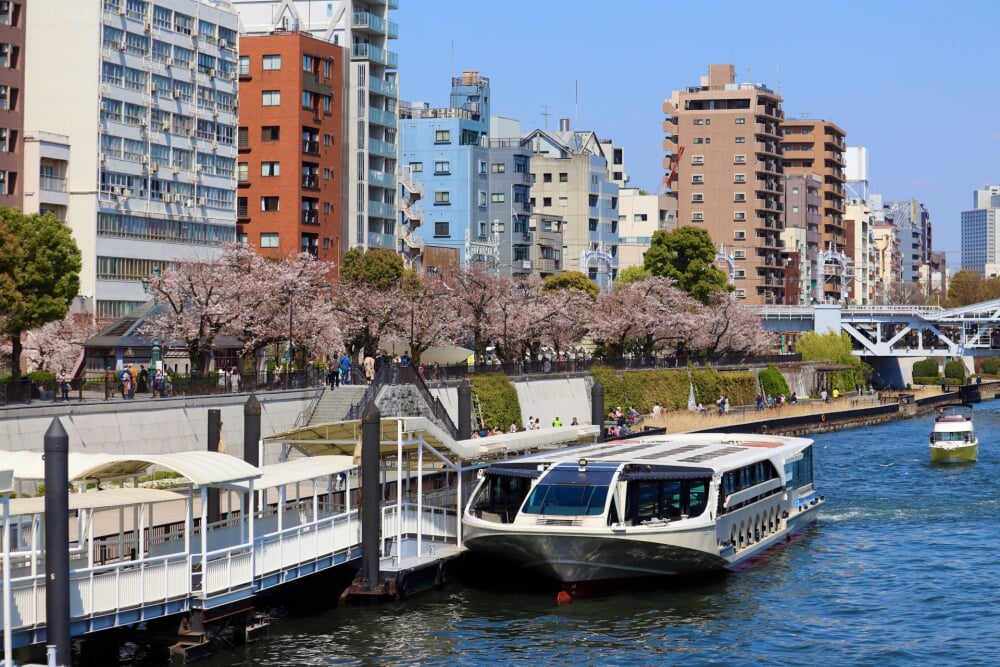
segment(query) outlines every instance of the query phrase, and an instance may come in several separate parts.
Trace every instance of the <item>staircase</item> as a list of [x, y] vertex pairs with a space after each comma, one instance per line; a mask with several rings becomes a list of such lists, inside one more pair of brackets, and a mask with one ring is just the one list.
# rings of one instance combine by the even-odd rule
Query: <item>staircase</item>
[[360, 401], [367, 389], [367, 385], [342, 385], [334, 389], [326, 387], [323, 392], [310, 419], [308, 424], [322, 424], [340, 421], [344, 419], [352, 405]]

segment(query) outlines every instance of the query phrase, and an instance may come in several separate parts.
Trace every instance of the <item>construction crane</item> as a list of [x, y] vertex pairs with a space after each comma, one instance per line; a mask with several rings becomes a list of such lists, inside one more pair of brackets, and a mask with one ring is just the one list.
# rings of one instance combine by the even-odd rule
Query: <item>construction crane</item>
[[671, 162], [670, 170], [664, 179], [664, 186], [667, 188], [671, 188], [671, 184], [676, 178], [679, 161], [685, 150], [685, 146], [681, 145], [676, 153], [675, 153]]

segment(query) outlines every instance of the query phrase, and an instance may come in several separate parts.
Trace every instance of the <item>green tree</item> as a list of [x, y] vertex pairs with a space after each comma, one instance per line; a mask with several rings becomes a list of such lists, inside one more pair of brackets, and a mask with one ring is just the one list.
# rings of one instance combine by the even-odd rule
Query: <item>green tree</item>
[[651, 272], [643, 266], [631, 265], [620, 270], [615, 283], [624, 283], [637, 282], [652, 277]]
[[944, 305], [948, 307], [958, 307], [1000, 298], [1000, 280], [995, 278], [987, 279], [975, 272], [963, 270], [953, 275], [949, 282], [947, 299]]
[[17, 381], [21, 378], [20, 358], [22, 350], [22, 333], [65, 317], [71, 302], [78, 292], [81, 254], [67, 226], [50, 213], [26, 215], [16, 208], [0, 208], [0, 331], [9, 336], [12, 344], [11, 379]]
[[852, 346], [850, 337], [845, 333], [828, 332], [823, 334], [810, 331], [800, 335], [795, 344], [795, 352], [801, 354], [803, 361], [825, 361], [848, 365], [853, 365], [856, 359], [852, 354]]
[[577, 271], [566, 271], [545, 277], [541, 290], [544, 292], [569, 289], [574, 289], [586, 293], [592, 300], [596, 300], [600, 292], [598, 286], [589, 279], [584, 273]]
[[341, 265], [340, 276], [343, 280], [355, 282], [363, 282], [377, 289], [384, 290], [398, 285], [407, 273], [414, 273], [406, 271], [401, 257], [390, 249], [379, 247], [363, 252], [357, 248], [353, 248], [344, 253]]
[[644, 267], [655, 276], [665, 276], [677, 280], [677, 286], [703, 304], [709, 304], [715, 295], [729, 291], [733, 288], [728, 284], [726, 274], [714, 265], [716, 249], [708, 232], [700, 228], [685, 226], [669, 232], [662, 230], [655, 232], [652, 238], [650, 249], [645, 253]]

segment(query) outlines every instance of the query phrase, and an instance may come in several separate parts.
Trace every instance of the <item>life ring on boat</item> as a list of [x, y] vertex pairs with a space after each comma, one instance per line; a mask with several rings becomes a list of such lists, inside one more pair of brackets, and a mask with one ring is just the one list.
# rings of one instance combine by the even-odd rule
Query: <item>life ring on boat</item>
[[824, 422], [825, 424], [826, 419], [825, 414], [821, 414], [821, 422]]

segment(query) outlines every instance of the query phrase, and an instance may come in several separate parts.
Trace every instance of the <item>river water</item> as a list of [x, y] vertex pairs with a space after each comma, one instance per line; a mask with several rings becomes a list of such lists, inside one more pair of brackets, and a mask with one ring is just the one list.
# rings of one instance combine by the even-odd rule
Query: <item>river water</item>
[[310, 615], [285, 616], [262, 643], [219, 653], [201, 664], [208, 666], [347, 665], [807, 665], [992, 665], [1000, 661], [1000, 499], [997, 482], [1000, 470], [1000, 401], [976, 408], [976, 429], [981, 441], [979, 463], [948, 466], [930, 465], [927, 444], [932, 416], [816, 436], [815, 475], [818, 489], [828, 498], [817, 525], [746, 571], [697, 582], [680, 582], [557, 606], [552, 590], [486, 587], [459, 584], [397, 604], [330, 609]]

